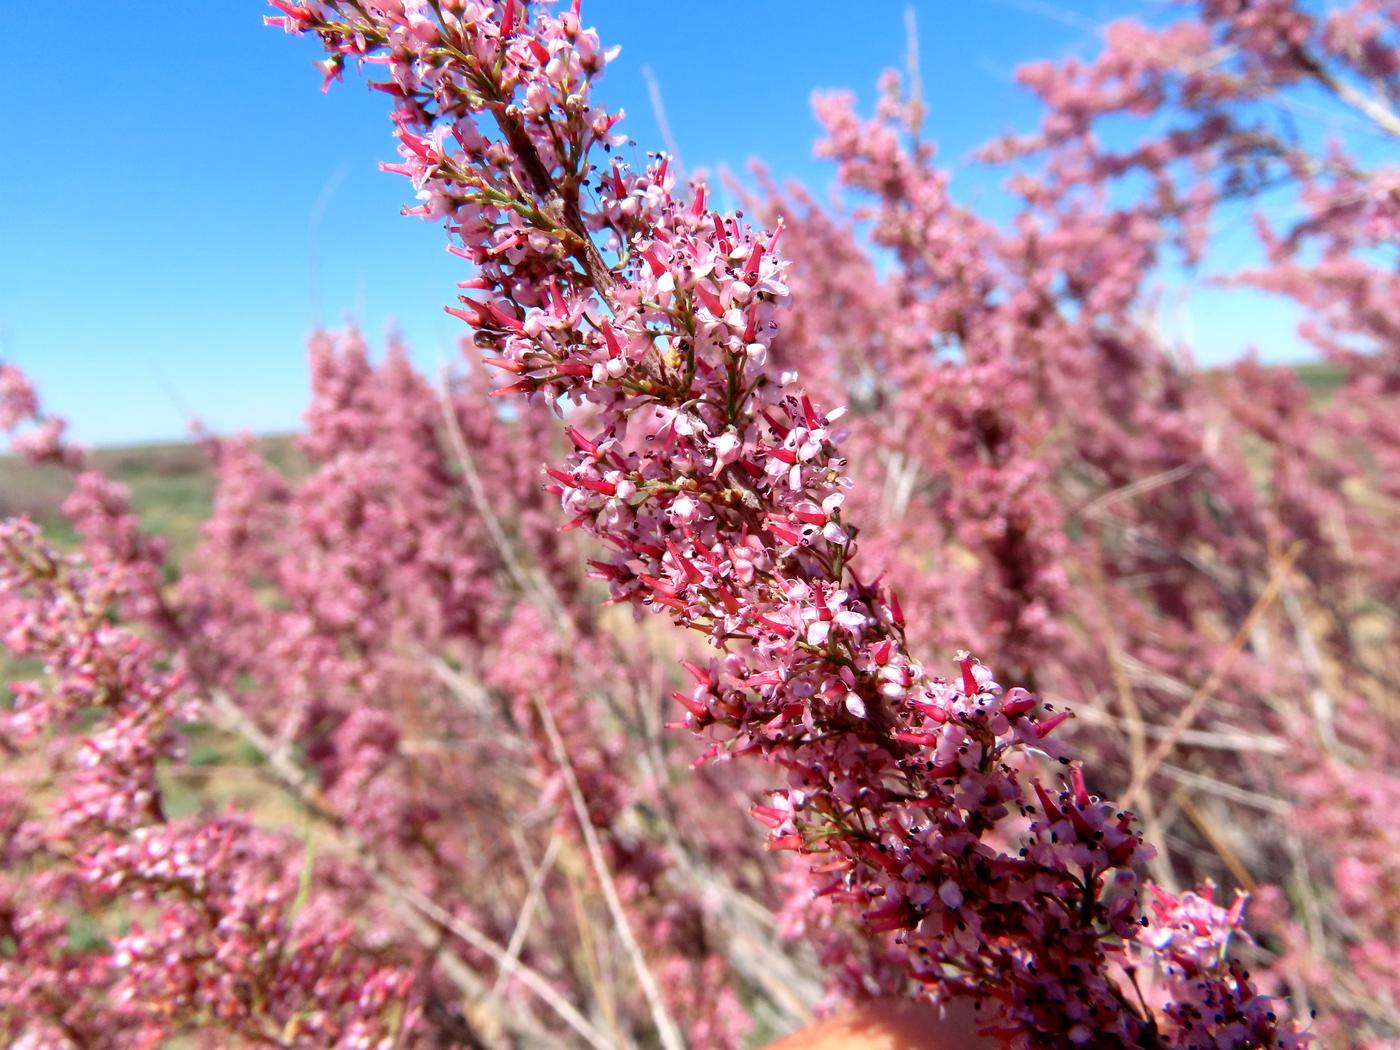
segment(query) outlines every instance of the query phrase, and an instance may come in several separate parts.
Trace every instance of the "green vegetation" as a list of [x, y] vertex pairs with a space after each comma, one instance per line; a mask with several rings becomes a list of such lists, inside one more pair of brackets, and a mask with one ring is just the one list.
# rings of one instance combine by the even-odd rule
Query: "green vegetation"
[[1338, 390], [1345, 380], [1345, 373], [1340, 367], [1329, 362], [1311, 362], [1293, 366], [1293, 370], [1302, 385], [1307, 388], [1315, 403], [1326, 402]]
[[[166, 537], [176, 561], [190, 553], [198, 539], [199, 526], [211, 509], [214, 487], [206, 451], [197, 443], [181, 442], [102, 448], [91, 452], [92, 467], [130, 489], [132, 502], [146, 531]], [[0, 457], [0, 517], [28, 514], [57, 542], [66, 544], [75, 539], [60, 510], [71, 483], [67, 474], [59, 468], [35, 468], [12, 456]], [[294, 440], [286, 435], [258, 439], [261, 449], [273, 464], [284, 470], [295, 470], [299, 459]]]

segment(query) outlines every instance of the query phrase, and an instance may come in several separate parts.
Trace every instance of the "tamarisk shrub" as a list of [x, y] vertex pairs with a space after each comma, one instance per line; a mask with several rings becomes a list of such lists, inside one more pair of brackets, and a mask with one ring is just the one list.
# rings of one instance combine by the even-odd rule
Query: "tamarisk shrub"
[[[1112, 193], [1126, 180], [1142, 175], [1152, 181], [1153, 191], [1120, 215], [1134, 214], [1196, 257], [1211, 218], [1224, 209], [1286, 193], [1292, 207], [1254, 214], [1262, 262], [1230, 278], [1292, 298], [1305, 312], [1300, 332], [1345, 371], [1351, 396], [1334, 399], [1325, 413], [1324, 444], [1340, 439], [1383, 466], [1394, 452], [1389, 426], [1394, 391], [1378, 378], [1393, 371], [1397, 169], [1384, 152], [1399, 134], [1396, 70], [1400, 39], [1394, 5], [1359, 0], [1319, 15], [1296, 3], [1202, 3], [1199, 16], [1156, 31], [1125, 21], [1109, 28], [1104, 53], [1092, 63], [1040, 64], [1023, 69], [1020, 77], [1044, 100], [1048, 112], [1039, 134], [1010, 138], [987, 151], [992, 158], [1045, 155], [1044, 171], [1025, 191], [1046, 212], [1082, 211], [1084, 195]], [[1357, 563], [1380, 575], [1385, 598], [1394, 585], [1370, 548], [1395, 541], [1372, 500], [1337, 503], [1357, 546]], [[1394, 495], [1385, 477], [1326, 448], [1326, 455], [1305, 455], [1302, 462], [1366, 477], [1385, 508]], [[1109, 148], [1097, 132], [1104, 122], [1122, 114], [1144, 119], [1143, 133], [1120, 148]], [[1318, 126], [1299, 129], [1285, 113], [1296, 100], [1313, 104]], [[1333, 544], [1318, 538], [1304, 559], [1334, 557]], [[1320, 485], [1305, 499], [1324, 499], [1329, 485]]]
[[[1400, 417], [1395, 388], [1394, 168], [1383, 148], [1396, 133], [1397, 16], [1392, 4], [1355, 3], [1319, 15], [1299, 4], [1201, 4], [1164, 28], [1113, 24], [1098, 59], [1031, 65], [1019, 73], [1047, 107], [1040, 133], [995, 143], [982, 156], [1007, 168], [1019, 211], [1004, 229], [955, 201], [930, 145], [919, 137], [923, 105], [888, 76], [873, 120], [860, 120], [847, 96], [817, 99], [828, 136], [820, 146], [861, 201], [850, 213], [830, 215], [803, 192], [762, 184], [761, 214], [784, 221], [795, 313], [779, 341], [784, 362], [823, 358], [815, 374], [853, 408], [851, 455], [863, 491], [880, 495], [864, 556], [909, 581], [903, 596], [943, 637], [1022, 646], [1038, 687], [1095, 718], [1074, 742], [1141, 807], [1159, 847], [1152, 871], [1167, 882], [1211, 877], [1284, 884], [1296, 910], [1275, 928], [1289, 945], [1267, 979], [1324, 1008], [1319, 1029], [1333, 1045], [1389, 1045], [1399, 1031], [1389, 979], [1356, 983], [1357, 958], [1389, 958], [1396, 942], [1388, 921], [1347, 922], [1334, 902], [1357, 895], [1344, 835], [1359, 811], [1348, 782], [1394, 786], [1396, 763], [1342, 729], [1342, 720], [1394, 735], [1394, 420]], [[1338, 394], [1319, 407], [1291, 372], [1245, 362], [1217, 376], [1198, 373], [1154, 327], [1154, 278], [1175, 251], [1196, 266], [1211, 236], [1257, 208], [1258, 262], [1220, 280], [1288, 295], [1304, 313], [1301, 329], [1342, 375]], [[1015, 514], [1016, 501], [960, 530], [946, 508], [985, 487], [992, 472], [1035, 477], [1036, 514]], [[1058, 608], [1053, 635], [1018, 626], [1007, 638], [1002, 602], [1019, 591], [1025, 608]], [[1204, 793], [1184, 813], [1158, 820], [1153, 799], [1194, 785]], [[929, 518], [944, 523], [943, 559], [925, 572]], [[1373, 878], [1367, 916], [1392, 908], [1389, 880]], [[883, 274], [870, 264], [856, 230], [889, 252]], [[1387, 839], [1388, 808], [1379, 806], [1364, 838]], [[1008, 434], [1030, 436], [1025, 452], [1004, 456]], [[1287, 770], [1262, 755], [1290, 753]]]
[[[386, 66], [415, 213], [444, 222], [476, 272], [459, 311], [517, 399], [498, 417], [476, 373], [434, 390], [394, 346], [377, 365], [356, 333], [312, 340], [313, 401], [294, 467], [275, 470], [252, 441], [209, 439], [218, 492], [198, 550], [177, 568], [12, 367], [0, 365], [0, 422], [30, 459], [74, 472], [67, 512], [82, 558], [50, 550], [24, 521], [8, 525], [3, 592], [21, 674], [48, 663], [6, 714], [4, 1033], [20, 1045], [328, 1045], [738, 1045], [750, 1023], [789, 1028], [815, 997], [807, 959], [771, 944], [768, 922], [812, 943], [836, 995], [969, 996], [986, 1029], [1012, 1045], [1246, 1045], [1301, 1044], [1272, 995], [1285, 992], [1329, 1045], [1388, 1046], [1396, 1035], [1393, 709], [1394, 475], [1394, 174], [1351, 129], [1394, 135], [1395, 13], [1374, 1], [1316, 13], [1283, 3], [1204, 3], [1164, 27], [1112, 26], [1101, 58], [1026, 70], [1047, 111], [1042, 132], [990, 146], [1020, 206], [1006, 227], [959, 204], [921, 131], [923, 105], [887, 76], [872, 120], [837, 95], [818, 99], [825, 153], [861, 204], [847, 213], [765, 180], [748, 198], [771, 234], [706, 209], [702, 183], [682, 194], [665, 160], [595, 167], [597, 142], [616, 150], [615, 118], [588, 97], [608, 57], [573, 9], [551, 19], [517, 4], [278, 4], [277, 23], [328, 43], [327, 83], [351, 60]], [[1194, 265], [1215, 229], [1270, 193], [1299, 217], [1259, 220], [1260, 263], [1233, 278], [1295, 299], [1345, 385], [1322, 407], [1287, 372], [1246, 363], [1221, 376], [1195, 373], [1152, 325], [1154, 275], [1175, 250]], [[689, 679], [674, 708], [713, 759], [690, 774], [684, 734], [662, 734], [656, 705], [677, 656]], [[1050, 699], [999, 689], [970, 657], [944, 683], [911, 655], [966, 647], [994, 655], [1003, 675]], [[661, 611], [692, 630], [665, 636], [598, 611], [587, 560], [618, 603]], [[781, 771], [752, 810], [772, 831], [769, 876], [733, 817]], [[1255, 890], [1264, 944], [1240, 936], [1242, 899], [1210, 889], [1210, 878]], [[1320, 103], [1334, 135], [1294, 134], [1292, 116]], [[1160, 882], [1138, 898], [1133, 865]]]
[[[125, 621], [177, 655], [188, 699], [184, 717], [212, 720], [263, 750], [274, 787], [334, 844], [331, 855], [288, 867], [283, 887], [303, 899], [297, 914], [331, 920], [342, 939], [329, 963], [364, 968], [382, 956], [398, 963], [399, 992], [365, 1000], [365, 1019], [381, 1023], [373, 1042], [433, 1045], [555, 1043], [540, 1015], [552, 1014], [586, 1045], [607, 1046], [624, 1036], [736, 1047], [751, 1021], [738, 999], [763, 1002], [776, 974], [794, 975], [768, 1013], [790, 1025], [812, 998], [799, 964], [769, 960], [760, 931], [728, 931], [737, 905], [755, 892], [760, 919], [770, 904], [729, 814], [743, 816], [731, 784], [691, 776], [674, 792], [669, 767], [689, 760], [669, 747], [627, 683], [657, 681], [646, 654], [600, 630], [572, 563], [567, 566], [534, 471], [547, 452], [546, 416], [528, 406], [509, 421], [479, 410], [480, 384], [470, 378], [434, 391], [395, 344], [378, 365], [354, 332], [311, 343], [313, 394], [297, 469], [279, 473], [245, 440], [208, 442], [217, 477], [214, 511], [173, 586], [160, 587], [163, 551], [140, 532], [121, 488], [91, 473], [79, 475], [66, 508], [90, 560], [124, 584], [113, 600]], [[198, 730], [181, 721], [168, 732], [173, 750], [151, 755], [151, 775], [191, 777], [178, 752]], [[151, 1033], [245, 1031], [194, 1005]], [[100, 943], [72, 956], [119, 977], [129, 960]], [[272, 1028], [295, 1045], [327, 1045], [326, 1029], [280, 1020]], [[484, 509], [475, 487], [520, 498]], [[307, 981], [335, 978], [304, 954]], [[15, 396], [14, 424], [38, 409]], [[191, 823], [217, 840], [225, 822]], [[629, 670], [620, 681], [598, 675], [599, 667]], [[142, 1004], [155, 1009], [161, 997], [150, 985]]]
[[[976, 405], [990, 387], [1036, 440], [1033, 466], [1046, 488], [1035, 523], [1062, 548], [1054, 561], [1081, 600], [1064, 607], [1058, 640], [1040, 639], [1032, 659], [1038, 685], [1125, 731], [1076, 736], [1106, 778], [1119, 773], [1154, 828], [1152, 798], [1192, 777], [1222, 792], [1183, 829], [1202, 853], [1174, 849], [1153, 862], [1164, 879], [1226, 874], [1246, 884], [1275, 878], [1310, 921], [1283, 933], [1294, 948], [1275, 971], [1301, 1001], [1323, 1002], [1322, 1031], [1333, 1044], [1388, 1044], [1397, 1034], [1393, 994], [1355, 991], [1354, 958], [1386, 958], [1395, 943], [1386, 921], [1336, 925], [1334, 901], [1359, 889], [1336, 863], [1353, 849], [1324, 828], [1351, 827], [1358, 807], [1343, 781], [1393, 786], [1397, 763], [1341, 730], [1338, 714], [1393, 736], [1394, 419], [1400, 416], [1394, 385], [1394, 165], [1384, 151], [1398, 133], [1394, 4], [1352, 3], [1319, 14], [1300, 4], [1204, 3], [1162, 29], [1122, 22], [1106, 29], [1104, 53], [1091, 62], [1039, 63], [1020, 72], [1047, 107], [1040, 133], [1000, 141], [982, 155], [1010, 169], [1019, 211], [1005, 232], [956, 203], [918, 130], [922, 105], [888, 77], [874, 119], [861, 123], [846, 97], [817, 101], [841, 181], [863, 197], [851, 216], [825, 216], [807, 196], [766, 186], [765, 215], [785, 218], [798, 315], [792, 361], [813, 350], [836, 357], [837, 395], [870, 414], [853, 425], [866, 490], [899, 492], [909, 531], [998, 463], [995, 445], [971, 449], [940, 432], [948, 411], [921, 413], [924, 403]], [[1218, 279], [1288, 295], [1303, 312], [1301, 331], [1342, 374], [1337, 395], [1319, 408], [1291, 372], [1244, 363], [1215, 378], [1195, 371], [1151, 325], [1154, 273], [1176, 251], [1197, 266], [1211, 236], [1256, 209], [1260, 262]], [[969, 528], [948, 539], [971, 559], [918, 577], [936, 621], [992, 637], [1003, 619], [965, 599], [1005, 558], [1005, 537], [1023, 538], [1015, 503], [1005, 499], [982, 508], [988, 544]], [[879, 305], [850, 324], [851, 301], [832, 300], [862, 259], [852, 220], [894, 257], [888, 278], [867, 273], [860, 298]], [[1283, 816], [1272, 833], [1231, 833], [1257, 823], [1260, 805]], [[1393, 889], [1376, 877], [1367, 914], [1389, 910]], [[1238, 787], [1253, 816], [1233, 815], [1225, 792]], [[1284, 766], [1259, 759], [1268, 747], [1303, 757]], [[884, 563], [921, 547], [907, 540], [879, 553]], [[1382, 841], [1390, 809], [1367, 810]], [[1190, 728], [1205, 710], [1215, 733]], [[1219, 749], [1236, 750], [1241, 762], [1219, 762]], [[1008, 476], [1033, 469], [1012, 457]], [[1163, 847], [1183, 833], [1153, 833]]]
[[[10, 651], [44, 664], [45, 678], [19, 686], [4, 725], [5, 743], [13, 761], [4, 790], [4, 877], [0, 887], [7, 950], [0, 964], [0, 1023], [10, 1046], [149, 1045], [208, 1019], [254, 1044], [365, 1046], [384, 1044], [412, 1020], [411, 971], [394, 954], [352, 944], [353, 932], [342, 920], [298, 909], [299, 868], [306, 863], [296, 842], [232, 816], [191, 821], [170, 816], [159, 769], [181, 746], [174, 724], [191, 716], [183, 668], [164, 666], [151, 645], [105, 618], [123, 582], [119, 574], [85, 569], [47, 547], [31, 524], [11, 520], [0, 526], [0, 586]], [[106, 912], [118, 900], [137, 915], [158, 904], [151, 920], [134, 920], [101, 951], [75, 949], [72, 916]], [[47, 778], [57, 797], [49, 821], [31, 810], [39, 791], [20, 791], [24, 775]]]
[[[713, 756], [762, 755], [784, 779], [753, 811], [771, 830], [769, 846], [802, 854], [830, 880], [821, 892], [859, 911], [872, 933], [892, 933], [910, 992], [977, 998], [987, 1029], [1013, 1045], [1290, 1046], [1307, 1042], [1222, 950], [1241, 915], [1214, 904], [1209, 893], [1158, 894], [1150, 916], [1140, 910], [1133, 866], [1150, 855], [1130, 813], [1090, 792], [1081, 768], [1062, 756], [1053, 732], [1068, 718], [1021, 689], [1004, 690], [969, 656], [951, 683], [929, 674], [906, 645], [905, 615], [892, 587], [854, 571], [857, 530], [843, 508], [849, 486], [838, 411], [824, 411], [770, 356], [788, 291], [780, 228], [766, 234], [708, 208], [704, 184], [682, 195], [664, 155], [635, 170], [618, 159], [596, 168], [592, 147], [616, 145], [616, 116], [590, 101], [590, 87], [611, 58], [574, 8], [556, 15], [508, 3], [276, 3], [275, 25], [321, 37], [331, 78], [351, 59], [386, 66], [402, 160], [391, 167], [412, 179], [420, 201], [407, 211], [447, 225], [454, 250], [477, 267], [454, 313], [474, 327], [476, 343], [509, 380], [498, 392], [529, 395], [577, 412], [569, 457], [548, 469], [570, 526], [584, 527], [613, 551], [592, 563], [618, 600], [660, 612], [711, 642], [716, 655], [692, 667], [693, 689], [677, 695], [686, 726], [710, 739]], [[1158, 967], [1150, 995], [1140, 992], [1138, 973]]]

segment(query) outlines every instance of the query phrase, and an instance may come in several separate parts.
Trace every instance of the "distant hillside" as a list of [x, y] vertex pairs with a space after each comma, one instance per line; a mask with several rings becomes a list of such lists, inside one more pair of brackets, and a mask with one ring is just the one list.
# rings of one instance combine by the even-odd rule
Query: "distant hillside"
[[1292, 366], [1293, 371], [1303, 385], [1308, 388], [1315, 401], [1321, 402], [1330, 398], [1342, 384], [1346, 376], [1341, 368], [1329, 362], [1314, 362]]
[[[208, 514], [212, 504], [213, 480], [205, 451], [195, 442], [179, 442], [100, 448], [91, 453], [92, 466], [130, 488], [133, 503], [147, 530], [167, 537], [177, 558], [189, 551], [197, 538], [199, 525]], [[55, 468], [36, 469], [10, 455], [0, 457], [0, 517], [29, 514], [58, 542], [73, 539], [59, 508], [70, 486], [66, 472]], [[293, 436], [271, 436], [257, 440], [271, 462], [285, 469], [295, 465], [298, 455]]]

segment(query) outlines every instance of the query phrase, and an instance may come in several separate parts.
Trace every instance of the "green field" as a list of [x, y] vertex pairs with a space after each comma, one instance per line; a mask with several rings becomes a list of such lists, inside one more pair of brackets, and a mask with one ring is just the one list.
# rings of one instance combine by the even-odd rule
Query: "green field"
[[1336, 365], [1326, 362], [1314, 362], [1292, 366], [1295, 374], [1299, 380], [1317, 402], [1324, 402], [1332, 396], [1345, 380], [1345, 372]]
[[[133, 505], [145, 530], [166, 537], [177, 560], [190, 551], [197, 540], [199, 527], [211, 509], [214, 486], [206, 450], [194, 442], [131, 445], [96, 449], [90, 455], [90, 466], [129, 488]], [[24, 514], [33, 518], [53, 540], [63, 544], [74, 539], [71, 531], [60, 508], [72, 482], [62, 468], [35, 468], [12, 456], [0, 457], [0, 518]], [[258, 439], [263, 453], [277, 466], [287, 469], [297, 462], [295, 441], [285, 435]]]

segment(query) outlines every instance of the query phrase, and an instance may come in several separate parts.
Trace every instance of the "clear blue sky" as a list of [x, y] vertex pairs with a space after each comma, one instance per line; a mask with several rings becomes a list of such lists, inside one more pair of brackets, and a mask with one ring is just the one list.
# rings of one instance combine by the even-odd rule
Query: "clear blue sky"
[[[408, 184], [375, 168], [394, 153], [384, 98], [352, 80], [321, 96], [313, 43], [262, 27], [260, 0], [205, 0], [163, 9], [117, 1], [59, 14], [46, 4], [12, 4], [4, 15], [11, 53], [0, 67], [0, 134], [7, 147], [0, 163], [0, 354], [31, 372], [51, 409], [70, 417], [81, 440], [103, 443], [178, 438], [195, 415], [217, 430], [284, 431], [295, 427], [307, 395], [303, 343], [311, 326], [355, 316], [375, 338], [397, 323], [426, 366], [453, 356], [460, 325], [440, 312], [462, 270], [443, 250], [440, 229], [397, 215]], [[825, 190], [832, 173], [810, 155], [817, 130], [808, 101], [814, 87], [850, 87], [867, 103], [881, 68], [904, 63], [903, 0], [715, 0], [702, 4], [648, 0], [585, 0], [585, 18], [624, 50], [603, 84], [603, 99], [628, 111], [627, 129], [644, 148], [661, 145], [642, 67], [655, 71], [675, 138], [689, 167], [742, 169], [753, 156], [765, 159], [776, 173]], [[1010, 78], [1015, 65], [1034, 58], [1093, 53], [1098, 25], [1139, 5], [1110, 0], [918, 0], [919, 39], [931, 134], [952, 163], [1000, 131], [1031, 127], [1038, 110]], [[1233, 356], [1252, 338], [1274, 354], [1298, 352], [1288, 316], [1265, 302], [1209, 295], [1192, 299], [1192, 332], [1204, 361]], [[962, 164], [953, 186], [966, 200], [994, 195], [992, 176]]]

